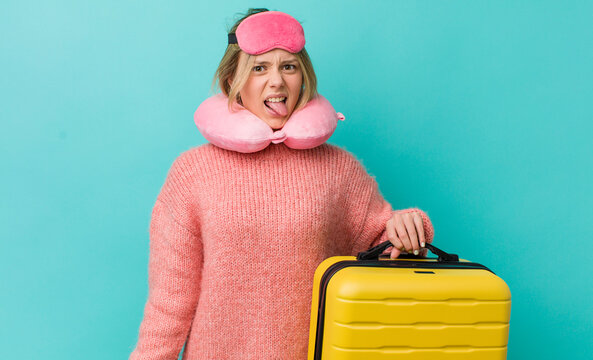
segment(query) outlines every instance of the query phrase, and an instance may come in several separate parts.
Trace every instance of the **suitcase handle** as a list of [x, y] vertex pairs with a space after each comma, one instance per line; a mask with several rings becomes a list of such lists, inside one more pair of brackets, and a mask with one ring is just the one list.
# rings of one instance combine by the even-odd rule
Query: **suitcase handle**
[[[388, 248], [393, 245], [390, 241], [386, 241], [366, 251], [359, 252], [357, 256], [357, 260], [378, 260], [380, 254]], [[425, 247], [429, 250], [434, 254], [438, 256], [438, 262], [458, 262], [459, 260], [458, 255], [448, 253], [440, 249], [429, 243], [425, 243]]]

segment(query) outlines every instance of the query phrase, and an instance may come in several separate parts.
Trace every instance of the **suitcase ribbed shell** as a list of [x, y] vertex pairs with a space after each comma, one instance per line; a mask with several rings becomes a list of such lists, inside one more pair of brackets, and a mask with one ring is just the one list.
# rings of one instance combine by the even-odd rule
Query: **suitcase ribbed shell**
[[[324, 261], [316, 272], [313, 298], [309, 360], [376, 359], [454, 359], [458, 360], [481, 359], [506, 359], [511, 300], [510, 291], [504, 281], [488, 270], [478, 269], [434, 268], [424, 268], [347, 266], [335, 272], [328, 281], [319, 311], [320, 281], [327, 269], [341, 261], [353, 261], [354, 257], [335, 257]], [[317, 326], [322, 326], [323, 333], [321, 355], [315, 353]], [[424, 260], [428, 263], [438, 264], [433, 260]], [[322, 314], [321, 322], [317, 321], [318, 314]]]

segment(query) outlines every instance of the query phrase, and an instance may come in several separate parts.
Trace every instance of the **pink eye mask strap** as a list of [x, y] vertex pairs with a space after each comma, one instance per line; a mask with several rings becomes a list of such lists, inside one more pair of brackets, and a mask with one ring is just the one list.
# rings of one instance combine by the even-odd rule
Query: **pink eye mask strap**
[[237, 43], [242, 50], [247, 53], [253, 55], [259, 55], [274, 49], [282, 49], [292, 53], [297, 53], [302, 50], [305, 44], [304, 30], [298, 21], [291, 16], [285, 13], [277, 11], [266, 11], [249, 16], [243, 20], [238, 26], [235, 34], [229, 34], [229, 44]]

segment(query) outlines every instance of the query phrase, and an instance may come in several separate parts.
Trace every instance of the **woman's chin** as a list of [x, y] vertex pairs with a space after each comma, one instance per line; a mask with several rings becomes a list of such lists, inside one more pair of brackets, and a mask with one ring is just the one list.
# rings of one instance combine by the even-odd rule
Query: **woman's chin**
[[265, 122], [274, 130], [278, 130], [282, 129], [285, 124], [287, 119], [285, 118], [274, 118], [272, 119], [264, 119]]

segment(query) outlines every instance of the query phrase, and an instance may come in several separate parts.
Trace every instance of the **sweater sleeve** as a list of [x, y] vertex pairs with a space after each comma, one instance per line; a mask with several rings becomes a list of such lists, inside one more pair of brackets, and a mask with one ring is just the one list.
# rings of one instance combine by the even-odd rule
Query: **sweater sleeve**
[[353, 242], [351, 255], [355, 255], [371, 247], [388, 240], [387, 235], [385, 230], [387, 222], [395, 212], [410, 212], [417, 211], [421, 214], [423, 221], [423, 226], [426, 240], [432, 243], [433, 231], [433, 227], [428, 217], [422, 210], [414, 208], [401, 210], [393, 210], [391, 205], [386, 201], [380, 192], [376, 180], [368, 174], [361, 163], [355, 160], [352, 166], [351, 174], [348, 179], [346, 208], [347, 214], [346, 216], [351, 225]]
[[144, 318], [140, 326], [137, 346], [130, 356], [129, 360], [176, 360], [189, 332], [199, 297], [202, 262], [202, 245], [191, 204], [188, 200], [188, 181], [187, 170], [177, 162], [172, 168], [153, 209], [150, 229], [149, 282], [149, 294], [144, 310]]

